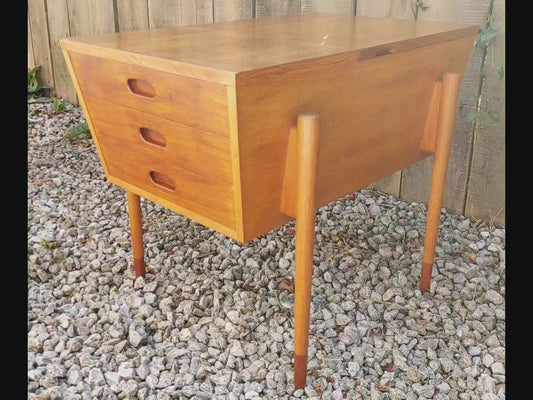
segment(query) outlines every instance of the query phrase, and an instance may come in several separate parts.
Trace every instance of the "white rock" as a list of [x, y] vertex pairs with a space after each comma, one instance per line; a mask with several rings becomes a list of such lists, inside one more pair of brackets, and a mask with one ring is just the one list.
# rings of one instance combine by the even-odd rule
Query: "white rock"
[[118, 373], [110, 371], [106, 371], [104, 375], [107, 383], [110, 385], [118, 385], [120, 381], [120, 376]]
[[127, 362], [120, 365], [118, 369], [118, 375], [125, 378], [133, 378], [135, 375], [134, 369], [131, 363]]
[[230, 354], [236, 357], [244, 358], [245, 356], [245, 354], [241, 344], [240, 341], [236, 340], [234, 340], [230, 349]]
[[485, 298], [492, 303], [498, 305], [503, 303], [504, 302], [504, 298], [499, 293], [494, 290], [490, 289], [485, 294]]
[[505, 368], [502, 363], [498, 362], [496, 362], [491, 365], [491, 369], [494, 374], [506, 375], [505, 374]]

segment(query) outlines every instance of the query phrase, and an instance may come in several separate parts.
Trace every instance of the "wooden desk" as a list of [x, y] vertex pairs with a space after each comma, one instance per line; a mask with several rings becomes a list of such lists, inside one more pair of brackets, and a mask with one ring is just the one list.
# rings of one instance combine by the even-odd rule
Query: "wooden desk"
[[429, 288], [458, 92], [478, 27], [444, 23], [321, 14], [306, 14], [146, 31], [108, 34], [60, 41], [108, 181], [127, 190], [136, 276], [145, 274], [139, 195], [244, 243], [296, 218], [295, 339], [295, 388], [305, 387], [306, 376], [315, 209], [433, 154], [434, 162], [421, 281], [422, 291]]

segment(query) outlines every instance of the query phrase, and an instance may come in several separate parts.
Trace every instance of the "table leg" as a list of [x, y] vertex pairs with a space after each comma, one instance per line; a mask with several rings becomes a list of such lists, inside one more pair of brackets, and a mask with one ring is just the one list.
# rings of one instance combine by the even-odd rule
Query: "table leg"
[[296, 389], [304, 388], [306, 384], [308, 348], [308, 341], [310, 322], [310, 310], [313, 264], [313, 250], [315, 226], [316, 182], [318, 155], [319, 119], [317, 115], [299, 115], [297, 123], [297, 165], [296, 210], [296, 257], [295, 280], [295, 307], [294, 384]]
[[127, 191], [127, 195], [131, 232], [134, 266], [136, 277], [145, 276], [145, 264], [144, 259], [143, 238], [142, 217], [142, 213], [140, 205], [140, 197], [132, 192]]
[[428, 291], [430, 287], [431, 278], [441, 210], [442, 206], [446, 176], [453, 132], [458, 93], [461, 80], [461, 76], [457, 74], [445, 74], [443, 78], [437, 134], [433, 165], [430, 194], [428, 204], [428, 212], [420, 287], [422, 291]]

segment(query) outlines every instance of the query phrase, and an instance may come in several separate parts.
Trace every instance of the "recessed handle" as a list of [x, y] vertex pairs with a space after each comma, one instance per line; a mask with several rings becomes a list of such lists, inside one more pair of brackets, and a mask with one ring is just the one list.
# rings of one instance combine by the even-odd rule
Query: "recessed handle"
[[148, 81], [140, 79], [128, 79], [127, 84], [128, 87], [131, 92], [137, 95], [149, 98], [154, 98], [156, 94], [155, 90], [151, 84]]
[[163, 188], [163, 189], [174, 192], [176, 188], [175, 184], [171, 178], [164, 174], [154, 171], [150, 171], [150, 176], [152, 183]]
[[140, 129], [140, 135], [143, 140], [148, 143], [159, 147], [164, 148], [167, 146], [167, 142], [165, 136], [159, 132], [149, 128], [143, 128], [145, 127], [141, 128]]

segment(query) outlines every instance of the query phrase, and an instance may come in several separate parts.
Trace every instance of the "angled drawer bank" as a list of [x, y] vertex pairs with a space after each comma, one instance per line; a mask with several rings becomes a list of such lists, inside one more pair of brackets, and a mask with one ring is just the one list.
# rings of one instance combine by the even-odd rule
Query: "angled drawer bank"
[[127, 190], [131, 222], [134, 259], [137, 275], [144, 275], [144, 263], [139, 195], [243, 242], [256, 238], [296, 217], [295, 387], [305, 386], [315, 209], [427, 157], [435, 155], [421, 284], [422, 289], [428, 291], [458, 92], [478, 27], [445, 23], [322, 14], [307, 14], [144, 31], [118, 33], [60, 41], [108, 180]]

